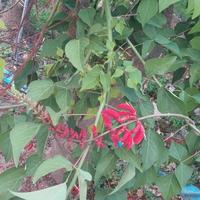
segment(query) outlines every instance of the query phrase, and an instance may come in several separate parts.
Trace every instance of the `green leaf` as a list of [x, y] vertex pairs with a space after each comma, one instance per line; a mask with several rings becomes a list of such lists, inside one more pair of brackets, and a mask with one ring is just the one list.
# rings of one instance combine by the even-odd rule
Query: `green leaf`
[[173, 142], [170, 147], [169, 151], [169, 155], [174, 158], [178, 160], [179, 161], [180, 161], [185, 158], [188, 154], [187, 150], [183, 145], [179, 144]]
[[159, 88], [157, 96], [157, 105], [160, 112], [165, 113], [172, 113], [185, 114], [186, 112], [184, 106], [184, 102], [179, 98], [172, 93], [166, 90], [166, 89], [162, 87], [160, 88]]
[[0, 83], [2, 81], [4, 74], [4, 67], [6, 63], [4, 59], [0, 58]]
[[129, 71], [128, 75], [129, 77], [127, 81], [127, 85], [128, 87], [137, 89], [138, 84], [141, 84], [142, 80], [142, 75], [141, 71], [136, 68], [132, 68], [131, 72]]
[[100, 70], [99, 66], [94, 66], [96, 67], [93, 67], [90, 71], [85, 74], [82, 80], [82, 84], [81, 91], [89, 89], [93, 89], [94, 88], [98, 85], [99, 81], [99, 78]]
[[6, 30], [7, 29], [5, 24], [3, 20], [0, 19], [0, 30]]
[[48, 79], [44, 80], [40, 80], [32, 81], [29, 86], [28, 95], [31, 99], [31, 100], [35, 101], [39, 101], [45, 99], [46, 99], [51, 96], [52, 93], [53, 95], [54, 89], [54, 84], [52, 80]]
[[78, 15], [82, 21], [88, 25], [88, 26], [92, 26], [94, 19], [95, 13], [96, 15], [96, 10], [93, 8], [83, 8], [85, 9], [81, 9], [78, 14]]
[[64, 88], [57, 88], [55, 94], [54, 93], [56, 101], [60, 109], [64, 112], [66, 112], [70, 107], [72, 103], [72, 98], [70, 94], [70, 91]]
[[65, 158], [63, 156], [57, 155], [58, 156], [54, 156], [54, 157], [44, 161], [37, 169], [33, 177], [33, 182], [36, 183], [38, 179], [39, 179], [43, 176], [45, 176], [45, 175], [60, 169], [65, 168], [67, 172], [72, 170], [72, 166], [73, 166], [70, 161], [69, 161]]
[[181, 187], [185, 186], [188, 180], [191, 178], [193, 171], [192, 167], [190, 167], [186, 165], [185, 165], [182, 163], [180, 163], [178, 167], [176, 169], [175, 174], [178, 181]]
[[195, 161], [197, 162], [200, 162], [200, 155], [198, 158], [197, 157]]
[[9, 190], [19, 189], [17, 187], [19, 186], [20, 182], [20, 180], [24, 177], [25, 173], [24, 169], [22, 168], [14, 168], [7, 170], [1, 174], [0, 175], [0, 199], [5, 200], [9, 199], [12, 195], [8, 193], [8, 189]]
[[141, 172], [142, 172], [141, 161], [140, 161], [138, 156], [131, 151], [127, 151], [126, 149], [122, 148], [120, 149], [115, 149], [115, 153], [118, 157], [120, 159], [125, 160], [134, 167], [135, 167]]
[[66, 198], [67, 192], [66, 185], [67, 184], [64, 183], [51, 187], [45, 189], [32, 192], [25, 192], [21, 193], [19, 192], [15, 192], [11, 191], [12, 194], [23, 199], [28, 200], [42, 200], [46, 199], [51, 200], [65, 200]]
[[155, 133], [151, 131], [152, 132], [148, 132], [146, 140], [143, 141], [141, 150], [142, 156], [143, 166], [144, 170], [150, 169], [149, 168], [153, 165], [154, 165], [156, 161], [160, 160], [162, 157], [162, 155], [165, 150], [164, 145], [158, 134]]
[[191, 64], [190, 71], [190, 79], [189, 80], [191, 88], [192, 86], [192, 85], [198, 81], [199, 79], [200, 81], [200, 69], [199, 64], [193, 64], [192, 66]]
[[77, 40], [75, 39], [68, 42], [65, 47], [65, 52], [66, 56], [75, 68], [80, 71], [83, 72], [84, 70], [85, 49], [88, 44], [89, 46], [89, 40], [85, 38], [84, 38]]
[[145, 58], [148, 54], [149, 56], [150, 51], [153, 49], [154, 45], [154, 44], [153, 40], [146, 40], [143, 42], [142, 51], [142, 57]]
[[46, 109], [49, 114], [52, 121], [52, 124], [55, 126], [58, 124], [59, 120], [62, 115], [63, 112], [61, 111], [56, 113], [51, 107], [47, 106], [46, 105]]
[[194, 153], [194, 152], [199, 150], [200, 148], [200, 143], [199, 136], [195, 135], [191, 130], [186, 136], [185, 141], [187, 145], [187, 147], [189, 151], [189, 153]]
[[31, 156], [27, 159], [26, 164], [26, 175], [29, 176], [33, 176], [34, 173], [38, 167], [42, 162], [43, 161], [42, 157], [36, 154]]
[[80, 169], [78, 169], [78, 177], [80, 192], [80, 200], [86, 200], [87, 198], [87, 182], [85, 181], [91, 181], [92, 179], [92, 178], [91, 174], [87, 172]]
[[40, 128], [40, 124], [38, 124], [30, 122], [21, 122], [23, 123], [16, 124], [14, 128], [11, 130], [10, 134], [10, 138], [12, 146], [13, 155], [15, 166], [18, 166], [19, 159], [21, 151], [23, 150], [26, 145], [27, 144], [37, 135], [38, 131]]
[[170, 56], [168, 57], [161, 58], [157, 58], [149, 59], [145, 64], [145, 73], [150, 76], [153, 75], [157, 74], [162, 75], [165, 73], [175, 71], [173, 70], [177, 70], [173, 68], [173, 63], [174, 65], [177, 58], [176, 56]]
[[[194, 5], [193, 10], [193, 12], [192, 19], [194, 19], [200, 15], [200, 9], [199, 4], [199, 0], [192, 0], [193, 1], [193, 7]], [[192, 1], [190, 0], [188, 0], [190, 1]]]
[[176, 3], [180, 1], [181, 0], [159, 0], [159, 12], [161, 12], [167, 8], [171, 5]]
[[110, 171], [111, 169], [112, 171], [116, 163], [117, 158], [115, 154], [112, 152], [110, 151], [105, 154], [106, 153], [102, 152], [102, 155], [99, 160], [97, 164], [96, 171], [94, 179], [95, 183], [97, 183], [97, 181], [104, 175], [106, 175], [111, 172]]
[[139, 5], [137, 11], [137, 12], [139, 19], [141, 22], [143, 26], [158, 12], [158, 4], [157, 0], [142, 0]]
[[197, 33], [200, 32], [200, 21], [198, 22], [193, 26], [189, 32], [189, 34]]
[[193, 38], [190, 42], [191, 45], [193, 49], [200, 50], [200, 36], [197, 36]]
[[178, 56], [181, 57], [179, 46], [174, 42], [171, 41], [162, 35], [158, 34], [157, 36], [156, 34], [155, 40], [154, 38], [155, 42], [156, 42], [163, 46], [164, 47], [168, 49]]
[[118, 184], [115, 188], [110, 194], [111, 195], [118, 191], [120, 189], [127, 183], [132, 179], [134, 178], [135, 174], [135, 167], [132, 166], [134, 165], [129, 164], [128, 165], [125, 170], [119, 182], [118, 183]]
[[41, 157], [43, 157], [44, 150], [49, 133], [48, 128], [48, 127], [44, 125], [41, 125], [40, 129], [39, 130], [37, 136], [36, 134], [37, 146], [37, 154]]
[[109, 92], [110, 90], [111, 80], [110, 79], [110, 75], [105, 73], [102, 71], [101, 70], [100, 77], [100, 81], [103, 87], [104, 92]]
[[172, 175], [165, 176], [158, 178], [158, 179], [156, 183], [165, 200], [170, 200], [171, 198], [172, 197], [179, 193], [181, 191], [181, 187], [180, 187], [178, 182], [174, 174], [170, 174]]
[[112, 78], [116, 78], [120, 77], [124, 74], [124, 70], [118, 67], [118, 69], [117, 67], [113, 75], [112, 74]]

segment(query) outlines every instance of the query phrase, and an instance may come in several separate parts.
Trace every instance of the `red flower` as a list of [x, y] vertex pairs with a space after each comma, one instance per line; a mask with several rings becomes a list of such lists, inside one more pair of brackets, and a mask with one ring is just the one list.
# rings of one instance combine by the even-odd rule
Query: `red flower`
[[143, 139], [145, 134], [145, 130], [141, 122], [139, 121], [137, 121], [136, 126], [134, 129], [135, 136], [133, 137], [133, 141], [135, 144], [139, 144]]
[[133, 107], [133, 106], [127, 103], [122, 103], [117, 105], [116, 106], [116, 110], [109, 108], [104, 109], [102, 113], [103, 122], [106, 129], [110, 131], [110, 137], [115, 147], [121, 147], [123, 146], [128, 149], [131, 149], [134, 144], [138, 144], [143, 140], [145, 131], [143, 126], [141, 122], [137, 121], [135, 127], [129, 130], [129, 129], [126, 124], [120, 127], [121, 128], [116, 128], [112, 129], [112, 121], [116, 121], [119, 125], [129, 121], [136, 120], [137, 120], [136, 112], [136, 111]]
[[92, 129], [93, 138], [96, 140], [94, 140], [96, 145], [100, 148], [104, 148], [105, 146], [102, 141], [103, 139], [103, 137], [95, 138], [98, 136], [97, 131], [97, 130], [96, 126], [93, 126]]

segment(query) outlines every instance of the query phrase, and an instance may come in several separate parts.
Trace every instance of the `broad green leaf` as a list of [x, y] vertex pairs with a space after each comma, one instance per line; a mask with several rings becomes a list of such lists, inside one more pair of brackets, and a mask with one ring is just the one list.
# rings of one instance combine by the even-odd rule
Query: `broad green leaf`
[[141, 162], [136, 154], [135, 154], [131, 151], [127, 151], [126, 149], [122, 148], [120, 149], [115, 149], [115, 153], [118, 157], [118, 158], [126, 161], [134, 167], [138, 169], [141, 172], [142, 171]]
[[128, 75], [129, 77], [127, 81], [127, 85], [128, 87], [137, 89], [138, 84], [141, 84], [142, 80], [142, 75], [141, 71], [136, 68], [133, 68], [131, 72], [128, 72]]
[[82, 72], [84, 71], [84, 67], [85, 53], [85, 49], [88, 44], [89, 46], [89, 40], [85, 38], [83, 38], [78, 40], [76, 39], [72, 40], [67, 43], [65, 47], [65, 52], [66, 56], [72, 64], [76, 69]]
[[132, 179], [134, 178], [135, 174], [135, 167], [132, 166], [134, 165], [129, 164], [128, 165], [125, 170], [119, 182], [118, 183], [118, 184], [115, 188], [110, 194], [111, 195], [118, 191], [120, 189], [127, 183]]
[[171, 5], [176, 3], [180, 1], [181, 0], [159, 0], [159, 12], [161, 12], [167, 8]]
[[200, 156], [195, 160], [198, 162], [200, 162]]
[[155, 162], [156, 162], [162, 158], [162, 155], [165, 150], [164, 145], [158, 134], [155, 133], [151, 131], [149, 132], [148, 132], [146, 140], [143, 141], [142, 145], [142, 149], [141, 149], [143, 165], [144, 170], [146, 170], [150, 168], [151, 166], [155, 164]]
[[193, 64], [192, 66], [191, 64], [190, 71], [190, 77], [189, 81], [190, 83], [190, 87], [192, 87], [192, 85], [198, 81], [199, 79], [200, 81], [200, 68], [199, 64]]
[[164, 200], [170, 200], [171, 198], [172, 197], [179, 193], [181, 191], [181, 187], [180, 187], [178, 182], [174, 174], [170, 174], [172, 175], [165, 176], [158, 178], [157, 183], [156, 181], [156, 185], [160, 188], [159, 189], [162, 194], [164, 198]]
[[164, 73], [171, 72], [175, 70], [177, 70], [173, 68], [173, 63], [174, 65], [177, 58], [176, 56], [170, 56], [168, 57], [161, 58], [157, 58], [149, 59], [145, 64], [145, 72], [146, 74], [152, 76], [150, 75], [160, 74], [158, 75], [163, 75]]
[[196, 107], [198, 106], [198, 102], [192, 97], [194, 96], [192, 96], [185, 91], [182, 91], [179, 95], [180, 98], [184, 103], [185, 108], [186, 112], [190, 112], [191, 111]]
[[175, 174], [178, 181], [181, 187], [185, 186], [188, 180], [191, 178], [193, 171], [192, 167], [190, 167], [186, 165], [185, 165], [182, 163], [180, 163], [178, 167], [176, 169]]
[[44, 125], [41, 125], [41, 126], [39, 130], [37, 136], [36, 134], [37, 146], [37, 154], [41, 157], [43, 157], [44, 150], [46, 143], [49, 133], [48, 127]]
[[59, 120], [62, 115], [63, 112], [61, 111], [56, 113], [51, 107], [47, 106], [46, 105], [46, 109], [49, 114], [53, 124], [55, 126], [58, 124]]
[[154, 43], [153, 40], [146, 40], [143, 42], [142, 51], [142, 57], [145, 58], [150, 52], [153, 48], [154, 47]]
[[11, 130], [10, 134], [10, 138], [12, 146], [13, 155], [15, 166], [19, 166], [18, 165], [20, 154], [21, 152], [28, 143], [37, 135], [38, 131], [40, 128], [40, 124], [38, 124], [31, 122], [21, 122], [23, 123], [16, 124], [14, 128]]
[[0, 19], [0, 30], [6, 30], [7, 29], [5, 24], [3, 20]]
[[117, 67], [113, 75], [112, 74], [112, 78], [116, 78], [120, 77], [124, 74], [124, 70], [118, 67], [118, 69]]
[[6, 64], [4, 59], [0, 58], [0, 83], [2, 81], [4, 74], [4, 68], [5, 64]]
[[96, 10], [93, 8], [83, 8], [85, 9], [81, 9], [78, 14], [78, 15], [82, 21], [88, 25], [88, 26], [92, 26], [94, 19], [95, 13], [96, 15]]
[[78, 177], [80, 192], [80, 200], [86, 200], [87, 198], [87, 181], [91, 181], [92, 180], [92, 176], [87, 172], [80, 169], [78, 169]]
[[43, 161], [43, 158], [40, 156], [36, 154], [35, 154], [31, 156], [27, 159], [26, 164], [26, 175], [29, 176], [33, 176], [34, 173], [38, 167]]
[[193, 49], [200, 50], [200, 36], [197, 36], [193, 38], [190, 42], [191, 45]]
[[57, 88], [55, 94], [54, 93], [56, 101], [58, 105], [61, 110], [66, 112], [70, 107], [70, 106], [72, 103], [72, 99], [70, 93], [67, 89], [63, 88]]
[[20, 184], [20, 180], [25, 176], [25, 172], [23, 168], [12, 168], [7, 170], [1, 174], [0, 175], [0, 199], [4, 200], [8, 200], [12, 195], [7, 191], [10, 190], [19, 189], [17, 188]]
[[[194, 5], [193, 3], [194, 7], [193, 8], [193, 12], [192, 19], [194, 19], [200, 15], [200, 9], [199, 4], [199, 0], [193, 0]], [[189, 0], [189, 1], [190, 1], [191, 0]]]
[[63, 156], [57, 155], [58, 156], [54, 156], [54, 157], [44, 161], [37, 169], [33, 177], [33, 181], [34, 183], [43, 176], [45, 176], [45, 175], [60, 169], [64, 168], [68, 171], [70, 171], [72, 170], [72, 166], [73, 166], [70, 161], [69, 161], [65, 158]]
[[179, 144], [173, 142], [170, 147], [169, 151], [169, 155], [176, 159], [180, 161], [185, 158], [188, 154], [187, 150], [183, 145]]
[[49, 79], [49, 80], [47, 79], [45, 80], [36, 80], [31, 82], [29, 86], [28, 92], [28, 96], [32, 99], [31, 100], [35, 101], [39, 101], [45, 99], [47, 99], [52, 93], [53, 95], [54, 89], [54, 85], [53, 81]]
[[197, 33], [200, 32], [200, 21], [198, 22], [193, 26], [189, 32], [189, 34]]
[[101, 70], [100, 77], [100, 81], [103, 87], [104, 92], [109, 92], [110, 90], [111, 80], [110, 79], [110, 75], [105, 73], [102, 71]]
[[187, 143], [187, 147], [189, 151], [189, 153], [193, 154], [192, 153], [199, 150], [200, 148], [200, 143], [199, 136], [198, 136], [191, 131], [186, 135], [185, 139], [186, 145]]
[[181, 57], [179, 46], [178, 47], [177, 43], [171, 41], [162, 35], [158, 34], [155, 38], [155, 40], [154, 38], [155, 42], [159, 43], [159, 44], [168, 49], [178, 56]]
[[141, 173], [137, 173], [134, 179], [135, 183], [134, 184], [134, 189], [136, 189], [144, 186], [145, 185], [151, 185], [153, 182], [154, 184], [157, 178], [157, 173], [155, 169], [156, 168], [152, 166], [152, 167], [147, 170], [145, 170], [145, 171]]
[[165, 113], [174, 113], [185, 114], [186, 112], [184, 106], [184, 102], [179, 98], [172, 93], [166, 90], [166, 89], [162, 87], [160, 88], [159, 88], [157, 96], [157, 105], [160, 112]]
[[98, 85], [99, 81], [100, 70], [99, 66], [94, 66], [96, 67], [93, 67], [90, 71], [85, 74], [82, 80], [82, 84], [81, 91], [89, 89], [93, 89], [94, 88]]
[[51, 187], [45, 189], [32, 192], [15, 192], [11, 191], [12, 194], [23, 199], [28, 200], [42, 200], [46, 199], [51, 200], [65, 200], [66, 198], [67, 192], [66, 185], [67, 184], [64, 183]]
[[142, 25], [146, 24], [158, 11], [158, 4], [157, 0], [142, 0], [139, 5], [137, 11], [138, 16], [140, 21], [141, 21]]
[[113, 152], [109, 151], [109, 152], [101, 156], [97, 164], [96, 171], [94, 179], [95, 183], [97, 183], [100, 178], [104, 175], [104, 176], [108, 174], [109, 172], [110, 174], [110, 169], [111, 171], [114, 167], [116, 163], [117, 158], [115, 154]]

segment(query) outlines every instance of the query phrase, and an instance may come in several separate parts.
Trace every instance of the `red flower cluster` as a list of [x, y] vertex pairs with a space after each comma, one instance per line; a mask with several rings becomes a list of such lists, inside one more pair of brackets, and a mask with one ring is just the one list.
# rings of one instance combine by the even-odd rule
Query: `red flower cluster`
[[80, 133], [79, 133], [71, 128], [70, 129], [67, 125], [60, 123], [54, 127], [52, 127], [51, 126], [50, 131], [52, 131], [56, 133], [55, 137], [60, 138], [67, 138], [69, 142], [71, 141], [75, 141], [79, 143], [81, 148], [84, 148], [85, 142], [87, 139], [87, 135], [88, 135], [86, 130], [84, 129], [81, 130]]
[[[142, 124], [138, 119], [137, 121], [136, 111], [130, 104], [126, 103], [121, 103], [116, 106], [116, 109], [107, 108], [103, 110], [102, 115], [103, 120], [105, 128], [109, 131], [110, 131], [110, 137], [115, 147], [121, 147], [123, 146], [128, 149], [132, 148], [133, 144], [138, 144], [143, 140], [145, 132], [144, 128]], [[118, 128], [113, 128], [113, 121], [117, 122], [118, 126], [119, 125], [132, 120], [136, 120], [135, 127], [131, 129], [129, 129], [127, 125], [123, 125]]]
[[[104, 125], [106, 129], [110, 133], [110, 137], [115, 147], [123, 147], [123, 146], [128, 149], [132, 148], [133, 144], [138, 144], [143, 140], [145, 132], [144, 128], [141, 122], [137, 119], [136, 112], [136, 111], [130, 104], [126, 103], [122, 103], [117, 105], [114, 109], [109, 108], [105, 108], [102, 112], [102, 116]], [[51, 126], [50, 130], [56, 133], [56, 137], [59, 138], [67, 138], [69, 142], [73, 142], [74, 141], [79, 143], [81, 148], [85, 148], [84, 147], [88, 139], [88, 134], [86, 129], [83, 129], [79, 132], [76, 131], [64, 124], [60, 123], [55, 127]], [[103, 137], [99, 137], [98, 135], [96, 126], [93, 126], [92, 129], [93, 138], [96, 145], [100, 148], [104, 148], [106, 146], [103, 142]], [[131, 121], [135, 119], [135, 124], [134, 128], [133, 128], [127, 127], [129, 126], [124, 124], [127, 122]], [[117, 123], [117, 127], [115, 129], [113, 122]]]

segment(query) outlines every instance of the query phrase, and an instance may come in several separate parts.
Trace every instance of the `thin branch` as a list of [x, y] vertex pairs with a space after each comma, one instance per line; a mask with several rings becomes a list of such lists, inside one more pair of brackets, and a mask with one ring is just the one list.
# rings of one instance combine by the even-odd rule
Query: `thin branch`
[[194, 157], [198, 155], [199, 153], [200, 155], [200, 151], [195, 152], [193, 155], [192, 155], [188, 157], [182, 161], [180, 162], [184, 163]]
[[[133, 51], [139, 59], [143, 65], [144, 67], [145, 65], [145, 61], [144, 60], [135, 47], [129, 39], [127, 38], [126, 40], [127, 42], [130, 46]], [[162, 85], [158, 80], [154, 74], [153, 76], [152, 76], [155, 81], [159, 86], [160, 87], [162, 87]]]

